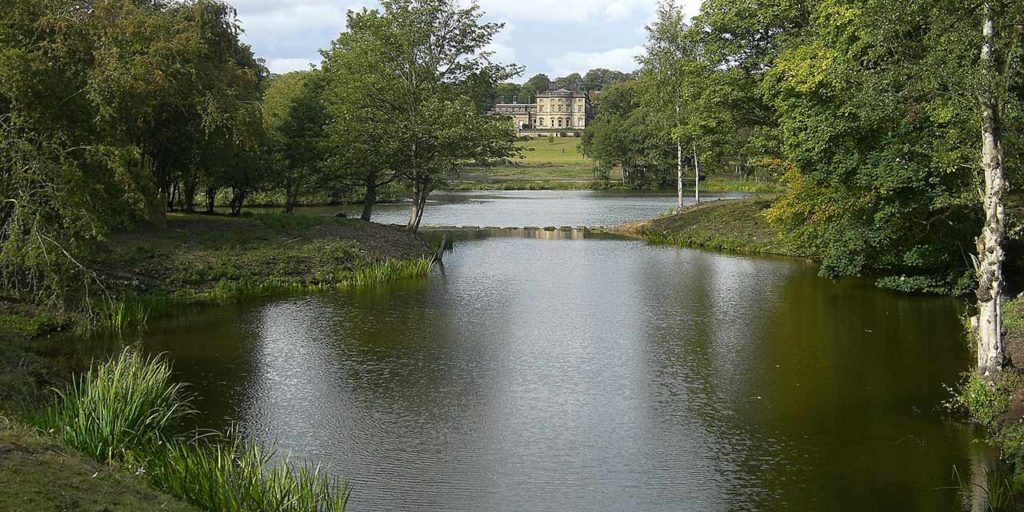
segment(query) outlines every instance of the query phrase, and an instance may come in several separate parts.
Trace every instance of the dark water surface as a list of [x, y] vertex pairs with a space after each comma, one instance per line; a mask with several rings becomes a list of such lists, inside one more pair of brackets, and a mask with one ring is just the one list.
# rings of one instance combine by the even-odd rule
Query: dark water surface
[[553, 240], [504, 236], [461, 241], [432, 278], [374, 289], [213, 309], [153, 324], [145, 336], [148, 349], [170, 353], [183, 380], [193, 383], [205, 426], [222, 427], [235, 420], [251, 435], [278, 440], [285, 451], [324, 462], [352, 481], [352, 510], [464, 511], [891, 510], [957, 510], [962, 507], [952, 478], [954, 466], [968, 479], [980, 456], [967, 430], [945, 419], [938, 405], [969, 360], [955, 300], [889, 294], [862, 282], [836, 283], [816, 277], [816, 267], [796, 261], [748, 258], [601, 239]]

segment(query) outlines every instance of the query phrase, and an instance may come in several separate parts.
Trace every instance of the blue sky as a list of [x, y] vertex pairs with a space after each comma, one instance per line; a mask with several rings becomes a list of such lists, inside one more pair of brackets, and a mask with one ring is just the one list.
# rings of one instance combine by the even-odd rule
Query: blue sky
[[[489, 21], [505, 22], [506, 26], [492, 46], [496, 60], [524, 65], [527, 69], [522, 81], [537, 73], [544, 73], [553, 78], [598, 67], [627, 71], [636, 69], [635, 56], [641, 53], [646, 36], [644, 27], [654, 19], [657, 0], [477, 0]], [[350, 9], [375, 6], [377, 2], [365, 0], [229, 0], [236, 8], [245, 33], [244, 40], [253, 46], [257, 55], [265, 59], [270, 70], [277, 73], [308, 68], [310, 63], [319, 63], [318, 50], [328, 45], [344, 29], [346, 12]], [[700, 0], [678, 0], [691, 16], [699, 9]]]

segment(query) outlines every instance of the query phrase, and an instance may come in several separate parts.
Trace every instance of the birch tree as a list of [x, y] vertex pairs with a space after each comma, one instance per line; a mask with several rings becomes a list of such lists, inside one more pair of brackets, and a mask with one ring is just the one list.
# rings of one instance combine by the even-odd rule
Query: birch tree
[[[982, 33], [979, 67], [980, 85], [978, 94], [981, 122], [981, 151], [980, 166], [983, 184], [981, 199], [985, 218], [981, 234], [976, 240], [978, 254], [975, 261], [978, 276], [977, 299], [977, 316], [974, 322], [977, 345], [977, 370], [983, 376], [991, 378], [1006, 365], [1005, 344], [1005, 328], [1002, 313], [1002, 306], [1005, 290], [1004, 271], [1006, 231], [1005, 197], [1008, 187], [1005, 164], [1004, 139], [1004, 119], [1006, 111], [1006, 100], [1012, 80], [1009, 74], [1016, 71], [1014, 62], [1019, 59], [1024, 11], [1018, 2], [986, 1], [981, 5]], [[996, 32], [1000, 29], [1007, 31], [1005, 36]]]
[[649, 84], [649, 95], [653, 100], [667, 110], [664, 118], [668, 121], [663, 128], [671, 131], [676, 150], [677, 192], [677, 207], [682, 209], [684, 198], [684, 142], [679, 129], [683, 123], [682, 89], [686, 63], [692, 56], [685, 37], [687, 26], [682, 8], [672, 0], [664, 0], [659, 3], [656, 21], [648, 28], [648, 42], [645, 55], [639, 60], [643, 66], [641, 80]]

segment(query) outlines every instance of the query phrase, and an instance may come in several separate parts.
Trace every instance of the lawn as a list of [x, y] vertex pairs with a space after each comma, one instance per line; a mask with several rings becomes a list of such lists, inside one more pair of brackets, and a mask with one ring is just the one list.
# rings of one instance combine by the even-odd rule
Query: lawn
[[465, 170], [454, 184], [456, 188], [473, 188], [477, 185], [487, 189], [502, 184], [516, 185], [524, 188], [563, 188], [576, 186], [586, 188], [595, 177], [593, 161], [583, 156], [578, 149], [581, 139], [574, 137], [556, 137], [550, 140], [545, 136], [517, 143], [523, 151], [521, 157], [515, 159], [511, 165], [487, 168], [470, 168]]

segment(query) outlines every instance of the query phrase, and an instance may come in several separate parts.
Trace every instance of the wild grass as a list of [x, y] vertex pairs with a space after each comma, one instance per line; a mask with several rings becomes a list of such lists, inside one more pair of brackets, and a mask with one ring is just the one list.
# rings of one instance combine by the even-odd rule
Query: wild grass
[[56, 391], [52, 405], [38, 418], [37, 425], [68, 445], [81, 451], [100, 462], [124, 465], [144, 475], [156, 487], [206, 510], [286, 512], [313, 511], [344, 511], [349, 495], [346, 485], [319, 467], [304, 463], [293, 465], [286, 460], [275, 462], [274, 451], [257, 442], [246, 440], [235, 432], [184, 435], [179, 432], [180, 420], [194, 412], [184, 385], [173, 381], [171, 366], [164, 357], [144, 356], [131, 348], [108, 362], [97, 365], [65, 389]]
[[387, 260], [371, 263], [356, 270], [351, 277], [341, 283], [341, 287], [366, 287], [377, 286], [388, 282], [419, 277], [428, 275], [432, 267], [432, 262], [430, 258], [421, 258], [409, 260]]
[[216, 442], [205, 436], [185, 442], [178, 441], [161, 448], [161, 452], [149, 457], [145, 466], [148, 477], [157, 487], [204, 509], [227, 512], [260, 511], [299, 512], [312, 511], [331, 512], [344, 510], [350, 493], [344, 482], [330, 476], [321, 467], [302, 463], [293, 468], [286, 460], [274, 464], [274, 450], [243, 439], [232, 432]]
[[173, 298], [160, 293], [152, 295], [130, 295], [117, 300], [102, 301], [97, 309], [98, 313], [96, 322], [101, 330], [107, 332], [123, 333], [129, 330], [146, 324], [149, 318], [156, 315], [164, 314], [174, 306], [176, 302]]
[[127, 350], [107, 363], [95, 366], [63, 390], [56, 390], [53, 402], [39, 418], [39, 426], [49, 431], [59, 439], [100, 461], [123, 461], [134, 451], [165, 443], [170, 440], [181, 419], [193, 412], [182, 384], [173, 383], [171, 366], [164, 358], [143, 356], [136, 351]]
[[789, 256], [807, 256], [798, 248], [789, 246], [781, 241], [776, 232], [764, 217], [763, 213], [771, 203], [769, 199], [756, 199], [716, 201], [689, 207], [652, 221], [645, 232], [645, 237], [651, 244], [694, 247], [744, 254], [771, 254]]

